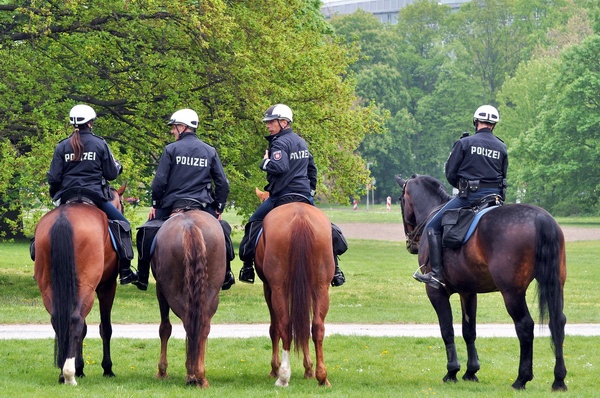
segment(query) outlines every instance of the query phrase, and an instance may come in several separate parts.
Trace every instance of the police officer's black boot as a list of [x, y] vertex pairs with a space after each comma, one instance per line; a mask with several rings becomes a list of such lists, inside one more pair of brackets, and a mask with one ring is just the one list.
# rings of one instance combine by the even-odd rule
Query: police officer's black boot
[[151, 262], [139, 259], [138, 262], [138, 276], [137, 280], [132, 283], [140, 290], [146, 291], [148, 287], [149, 275], [150, 263]]
[[[155, 225], [150, 226], [148, 222], [141, 227], [139, 227], [136, 237], [136, 242], [138, 253], [138, 280], [134, 284], [139, 290], [146, 291], [148, 288], [151, 258], [151, 251], [152, 243], [158, 231], [159, 226]], [[153, 223], [157, 225], [157, 222]]]
[[235, 279], [231, 269], [231, 265], [229, 259], [226, 263], [226, 270], [225, 279], [222, 286], [221, 290], [228, 290], [234, 283], [235, 285]]
[[253, 266], [255, 251], [255, 246], [262, 224], [262, 220], [247, 223], [245, 227], [245, 234], [240, 244], [239, 254], [240, 258], [243, 262], [243, 266], [240, 270], [239, 277], [240, 281], [248, 283], [254, 283], [255, 278], [255, 274]]
[[119, 266], [120, 284], [123, 285], [135, 282], [138, 278], [138, 274], [131, 270], [131, 261], [134, 255], [133, 250], [131, 231], [129, 223], [121, 220], [109, 220], [109, 227], [111, 230], [116, 241], [117, 251], [119, 259]]
[[226, 272], [224, 281], [222, 285], [222, 290], [228, 290], [235, 283], [235, 279], [233, 274], [231, 270], [231, 262], [235, 257], [233, 246], [230, 235], [231, 233], [231, 226], [224, 220], [219, 220], [223, 230], [225, 239], [226, 253]]
[[130, 265], [131, 267], [131, 260], [129, 259], [123, 258], [119, 260], [119, 266], [120, 284], [123, 285], [136, 282], [138, 279], [138, 274], [131, 270]]
[[413, 274], [413, 277], [420, 282], [426, 283], [434, 288], [438, 289], [440, 285], [445, 286], [442, 275], [442, 239], [441, 234], [432, 228], [428, 228], [426, 232], [429, 246], [429, 259], [431, 266], [431, 272], [424, 274], [419, 273], [418, 271]]
[[331, 283], [332, 286], [340, 286], [344, 284], [345, 282], [345, 277], [343, 273], [340, 269], [338, 264], [338, 260], [336, 255], [334, 255], [335, 267], [335, 272], [332, 280]]
[[239, 277], [240, 281], [248, 283], [253, 284], [255, 279], [255, 274], [253, 266], [253, 261], [244, 261], [243, 266], [240, 270]]

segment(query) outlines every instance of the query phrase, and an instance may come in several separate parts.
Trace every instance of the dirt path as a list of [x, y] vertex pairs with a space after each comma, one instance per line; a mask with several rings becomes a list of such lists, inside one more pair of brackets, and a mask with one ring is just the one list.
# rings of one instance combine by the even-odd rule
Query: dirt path
[[[340, 227], [347, 238], [356, 239], [384, 240], [404, 242], [405, 238], [402, 224], [398, 223], [335, 223]], [[566, 241], [600, 240], [600, 228], [590, 228], [570, 227], [562, 227]]]

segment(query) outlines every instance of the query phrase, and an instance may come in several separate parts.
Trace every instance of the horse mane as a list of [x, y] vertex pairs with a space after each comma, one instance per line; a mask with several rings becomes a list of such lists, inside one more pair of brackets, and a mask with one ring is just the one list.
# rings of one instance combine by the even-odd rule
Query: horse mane
[[418, 179], [419, 181], [428, 192], [421, 197], [421, 195], [416, 195], [415, 201], [419, 201], [424, 200], [431, 195], [433, 195], [439, 199], [441, 203], [445, 203], [451, 199], [451, 195], [448, 194], [444, 185], [437, 179], [431, 176], [427, 175], [422, 175], [414, 174], [410, 179]]

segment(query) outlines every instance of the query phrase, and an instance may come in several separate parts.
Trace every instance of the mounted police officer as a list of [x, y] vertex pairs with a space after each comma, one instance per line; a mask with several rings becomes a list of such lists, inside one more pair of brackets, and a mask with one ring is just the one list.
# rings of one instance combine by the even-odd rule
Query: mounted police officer
[[47, 177], [50, 188], [50, 194], [56, 204], [65, 203], [74, 200], [90, 200], [106, 213], [112, 230], [120, 244], [118, 249], [120, 273], [120, 284], [127, 284], [137, 281], [137, 276], [130, 268], [133, 253], [130, 224], [120, 211], [109, 201], [106, 181], [114, 180], [122, 171], [122, 165], [114, 158], [110, 149], [104, 139], [93, 134], [92, 130], [93, 122], [96, 118], [96, 114], [93, 108], [84, 104], [79, 104], [72, 108], [69, 115], [70, 123], [76, 128], [69, 138], [62, 140], [55, 149]]
[[473, 117], [473, 122], [475, 129], [475, 134], [471, 136], [467, 134], [455, 142], [450, 155], [445, 165], [446, 178], [451, 185], [458, 189], [458, 195], [449, 201], [428, 223], [424, 229], [427, 235], [429, 250], [429, 259], [432, 271], [424, 274], [415, 271], [414, 278], [435, 288], [439, 288], [440, 284], [444, 285], [442, 274], [442, 216], [446, 210], [470, 206], [485, 196], [496, 194], [504, 197], [508, 164], [507, 146], [493, 134], [493, 129], [499, 121], [499, 114], [496, 108], [490, 105], [483, 105], [476, 110]]
[[[245, 227], [245, 234], [240, 244], [240, 258], [244, 263], [239, 275], [240, 281], [253, 283], [255, 278], [253, 266], [256, 240], [262, 225], [262, 221], [269, 211], [275, 207], [277, 201], [285, 195], [294, 194], [304, 197], [313, 205], [317, 181], [317, 170], [312, 156], [305, 141], [291, 129], [293, 118], [292, 110], [285, 104], [276, 104], [267, 109], [262, 120], [266, 125], [269, 135], [265, 137], [269, 144], [259, 168], [266, 172], [268, 184], [265, 189], [271, 195], [258, 208], [250, 218]], [[332, 282], [332, 286], [340, 286], [345, 283], [345, 277], [338, 265], [337, 255], [334, 255], [335, 263], [335, 272]], [[343, 239], [339, 230], [333, 229], [334, 238]]]
[[173, 211], [196, 209], [205, 211], [217, 218], [223, 227], [227, 250], [227, 270], [222, 289], [227, 291], [235, 282], [230, 263], [234, 255], [230, 235], [231, 229], [228, 223], [219, 218], [225, 208], [230, 188], [221, 162], [215, 148], [200, 140], [196, 133], [200, 120], [193, 109], [182, 109], [175, 112], [168, 123], [171, 127], [171, 132], [175, 138], [175, 142], [168, 144], [165, 148], [161, 157], [151, 186], [152, 192], [152, 207], [149, 214], [149, 220], [157, 220], [159, 223], [148, 222], [140, 228], [137, 235], [139, 280], [136, 284], [140, 290], [147, 290], [150, 265], [150, 246], [163, 220], [168, 218]]

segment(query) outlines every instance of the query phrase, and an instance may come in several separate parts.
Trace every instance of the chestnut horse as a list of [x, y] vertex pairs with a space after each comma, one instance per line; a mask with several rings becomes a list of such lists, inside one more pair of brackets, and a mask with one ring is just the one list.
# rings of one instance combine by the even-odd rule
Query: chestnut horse
[[[257, 274], [263, 282], [264, 293], [271, 319], [270, 334], [272, 342], [271, 377], [277, 377], [276, 386], [288, 386], [291, 375], [290, 352], [292, 339], [297, 353], [301, 348], [303, 353], [304, 377], [309, 378], [315, 377], [308, 344], [311, 333], [315, 347], [316, 363], [316, 375], [319, 385], [330, 386], [324, 362], [323, 343], [325, 332], [324, 321], [329, 308], [329, 286], [334, 274], [335, 265], [333, 255], [331, 229], [331, 223], [323, 212], [316, 207], [308, 204], [293, 202], [276, 207], [268, 213], [263, 222], [263, 231], [258, 241], [255, 257]], [[281, 339], [283, 347], [282, 357], [279, 356], [279, 343]]]
[[220, 291], [226, 273], [226, 251], [223, 230], [217, 219], [207, 212], [199, 210], [192, 210], [174, 214], [160, 227], [156, 237], [156, 246], [152, 259], [152, 269], [156, 282], [156, 290], [161, 317], [159, 329], [161, 348], [157, 377], [163, 379], [167, 377], [167, 345], [173, 329], [169, 319], [170, 310], [182, 320], [186, 335], [186, 367], [187, 371], [186, 380], [187, 384], [205, 388], [210, 385], [205, 375], [204, 358], [211, 320], [217, 309]]
[[[455, 293], [460, 294], [462, 310], [462, 333], [467, 346], [468, 362], [464, 380], [478, 381], [476, 374], [480, 367], [475, 343], [476, 329], [477, 294], [499, 291], [503, 297], [506, 309], [513, 320], [520, 345], [520, 360], [517, 378], [511, 386], [516, 389], [525, 389], [526, 383], [533, 379], [532, 361], [533, 357], [534, 323], [527, 306], [526, 295], [528, 287], [533, 280], [537, 280], [537, 293], [541, 322], [548, 314], [552, 345], [555, 356], [554, 379], [551, 390], [567, 390], [565, 383], [566, 371], [563, 353], [564, 331], [566, 320], [563, 310], [563, 290], [566, 277], [566, 262], [564, 234], [552, 216], [540, 207], [523, 204], [507, 204], [492, 210], [483, 215], [474, 233], [464, 245], [457, 249], [443, 248], [443, 255], [445, 288], [437, 289], [427, 286], [427, 295], [437, 314], [447, 354], [447, 373], [442, 381], [456, 381], [456, 375], [460, 368], [455, 346], [450, 296]], [[401, 206], [408, 250], [413, 254], [418, 253], [419, 264], [427, 264], [428, 250], [426, 239], [420, 240], [420, 235], [432, 212], [451, 199], [441, 182], [429, 176], [414, 175], [406, 181], [397, 175], [396, 180], [403, 189]]]
[[[61, 370], [58, 383], [77, 385], [75, 376], [84, 377], [84, 364], [82, 352], [83, 341], [87, 332], [86, 318], [94, 304], [94, 294], [97, 294], [100, 310], [100, 331], [103, 347], [102, 366], [104, 370], [104, 376], [114, 377], [110, 352], [110, 341], [112, 333], [111, 312], [115, 295], [118, 270], [118, 258], [111, 242], [106, 214], [94, 205], [83, 203], [73, 203], [62, 205], [50, 211], [41, 218], [35, 229], [35, 259], [34, 274], [40, 290], [45, 308], [51, 316], [51, 322], [56, 334], [55, 341], [55, 363]], [[122, 204], [120, 198], [125, 188], [123, 185], [118, 191], [113, 189], [112, 203], [122, 212]]]

